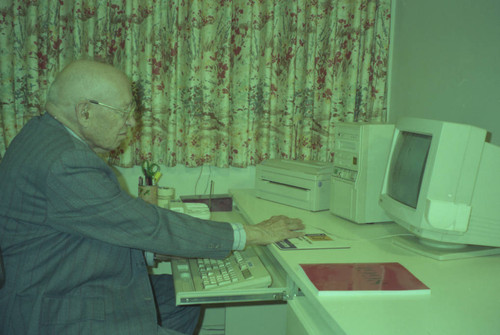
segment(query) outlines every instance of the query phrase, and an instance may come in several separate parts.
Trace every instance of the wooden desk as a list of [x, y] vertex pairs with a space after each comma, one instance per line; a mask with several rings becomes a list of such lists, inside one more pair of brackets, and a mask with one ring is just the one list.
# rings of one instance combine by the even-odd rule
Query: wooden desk
[[[318, 227], [344, 239], [351, 249], [306, 251], [280, 251], [276, 246], [268, 246], [269, 251], [283, 267], [292, 281], [300, 288], [304, 296], [296, 297], [288, 302], [289, 310], [289, 334], [343, 334], [354, 335], [381, 334], [388, 335], [431, 334], [440, 335], [477, 334], [486, 335], [500, 334], [500, 256], [490, 256], [459, 260], [439, 261], [415, 254], [392, 244], [391, 238], [379, 238], [407, 232], [392, 222], [369, 225], [358, 225], [339, 218], [326, 211], [315, 213], [256, 198], [251, 190], [232, 190], [236, 206], [251, 223], [257, 223], [274, 215], [282, 214], [302, 219], [306, 226]], [[324, 262], [400, 262], [432, 289], [430, 295], [366, 296], [351, 296], [319, 297], [315, 294], [311, 283], [299, 267], [300, 263], [321, 263]]]

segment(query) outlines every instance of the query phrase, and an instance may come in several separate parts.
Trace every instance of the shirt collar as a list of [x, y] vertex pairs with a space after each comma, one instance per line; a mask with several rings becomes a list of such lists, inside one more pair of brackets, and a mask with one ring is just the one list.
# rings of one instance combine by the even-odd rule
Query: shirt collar
[[70, 128], [63, 124], [64, 127], [71, 135], [79, 140], [84, 143], [87, 144], [83, 139], [78, 136], [75, 132], [70, 129]]

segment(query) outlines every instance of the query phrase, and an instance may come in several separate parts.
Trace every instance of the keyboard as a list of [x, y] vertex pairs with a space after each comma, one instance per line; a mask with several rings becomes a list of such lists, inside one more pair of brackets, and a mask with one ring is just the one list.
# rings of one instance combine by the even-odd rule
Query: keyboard
[[[272, 282], [272, 278], [253, 248], [248, 248], [242, 251], [235, 251], [229, 256], [222, 260], [217, 260], [205, 258], [193, 259], [176, 259], [172, 261], [172, 271], [176, 284], [176, 290], [179, 289], [183, 291], [200, 291], [225, 290], [256, 288], [265, 288], [270, 286]], [[182, 288], [178, 287], [179, 282]]]

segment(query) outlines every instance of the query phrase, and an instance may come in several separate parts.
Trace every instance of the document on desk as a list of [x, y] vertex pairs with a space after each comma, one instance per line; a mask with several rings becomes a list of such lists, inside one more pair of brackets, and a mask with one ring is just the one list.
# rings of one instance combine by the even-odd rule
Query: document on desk
[[329, 249], [346, 249], [351, 248], [330, 235], [324, 232], [307, 232], [304, 236], [298, 238], [286, 239], [274, 244], [281, 250], [306, 250]]

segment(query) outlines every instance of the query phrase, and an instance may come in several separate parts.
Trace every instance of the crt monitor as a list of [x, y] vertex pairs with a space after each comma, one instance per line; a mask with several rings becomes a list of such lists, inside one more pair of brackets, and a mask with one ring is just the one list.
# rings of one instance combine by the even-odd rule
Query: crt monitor
[[399, 237], [395, 243], [419, 253], [438, 259], [449, 259], [493, 254], [500, 253], [500, 193], [500, 147], [487, 142], [487, 131], [471, 125], [415, 118], [403, 118], [396, 123], [391, 149], [380, 197], [380, 205], [395, 222], [410, 231], [414, 237]]

